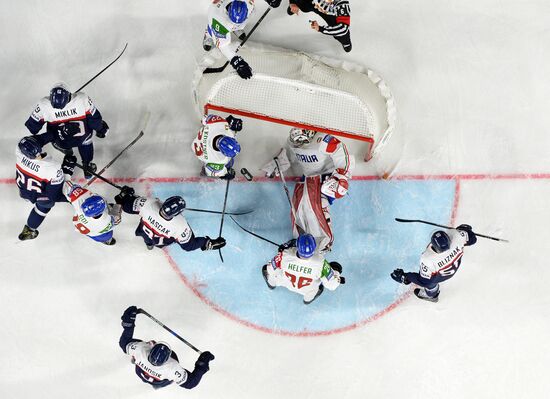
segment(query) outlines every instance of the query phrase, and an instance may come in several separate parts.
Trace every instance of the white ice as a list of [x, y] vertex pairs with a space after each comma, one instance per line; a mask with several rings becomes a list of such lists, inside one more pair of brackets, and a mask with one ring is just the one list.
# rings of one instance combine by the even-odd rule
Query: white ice
[[[8, 399], [47, 398], [293, 398], [549, 398], [550, 269], [545, 260], [550, 189], [550, 79], [550, 2], [541, 0], [351, 1], [353, 52], [345, 54], [338, 43], [309, 29], [306, 16], [287, 17], [285, 3], [266, 18], [253, 40], [365, 64], [382, 75], [394, 92], [399, 124], [390, 142], [379, 158], [358, 167], [357, 175], [463, 175], [457, 221], [471, 223], [478, 231], [510, 239], [510, 244], [482, 240], [467, 252], [459, 274], [443, 285], [440, 303], [432, 304], [411, 298], [383, 317], [349, 332], [317, 338], [284, 337], [251, 330], [213, 311], [182, 284], [161, 251], [146, 252], [133, 234], [135, 220], [124, 221], [117, 234], [118, 245], [106, 249], [77, 235], [71, 227], [69, 207], [56, 206], [42, 226], [38, 240], [18, 243], [17, 236], [27, 217], [30, 205], [19, 199], [15, 185], [9, 181], [14, 175], [13, 148], [26, 131], [23, 124], [36, 102], [60, 79], [75, 89], [110, 61], [126, 41], [130, 46], [121, 60], [85, 90], [96, 102], [111, 127], [111, 135], [103, 141], [96, 139], [96, 161], [103, 166], [137, 132], [144, 109], [152, 114], [145, 138], [110, 170], [108, 176], [137, 178], [195, 176], [199, 168], [189, 149], [198, 124], [191, 97], [191, 77], [202, 54], [201, 43], [209, 0], [2, 1], [0, 10], [1, 194], [2, 201], [0, 282], [1, 318], [0, 397]], [[156, 392], [139, 381], [118, 346], [120, 313], [131, 303], [143, 307], [201, 348], [210, 350], [218, 356], [200, 386], [191, 392], [172, 387]], [[255, 134], [242, 139], [260, 151], [242, 154], [241, 162], [255, 172], [283, 140], [285, 130], [251, 122]], [[196, 355], [148, 320], [138, 319], [138, 336], [172, 341], [184, 365], [191, 368]], [[111, 196], [115, 191], [100, 183], [97, 189]], [[257, 0], [259, 11], [266, 9], [263, 1]]]

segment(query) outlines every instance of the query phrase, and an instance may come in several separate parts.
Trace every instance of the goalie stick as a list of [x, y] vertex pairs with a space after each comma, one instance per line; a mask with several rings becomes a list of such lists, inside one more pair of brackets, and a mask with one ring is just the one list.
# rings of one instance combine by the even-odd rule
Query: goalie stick
[[202, 353], [199, 349], [183, 338], [165, 325], [160, 321], [151, 315], [143, 309], [139, 308], [138, 310], [138, 314], [144, 314], [156, 323], [158, 324], [173, 335], [184, 343], [192, 349], [200, 354]]
[[[268, 8], [252, 28], [245, 38], [239, 45], [235, 50], [237, 53], [239, 49], [243, 46], [253, 33], [267, 15], [271, 10], [273, 8], [269, 7]], [[206, 68], [203, 72], [204, 74], [217, 73], [223, 72], [229, 63], [231, 61], [227, 60], [221, 67], [213, 68]]]
[[[408, 219], [396, 218], [394, 219], [398, 222], [407, 223], [415, 222], [440, 227], [447, 229], [451, 229], [456, 230], [456, 228], [455, 227], [447, 226], [426, 221], [415, 219], [417, 220]], [[510, 242], [508, 240], [494, 237], [482, 234], [476, 233], [472, 231], [473, 234], [479, 237], [481, 237], [489, 239], [496, 241], [506, 242]]]

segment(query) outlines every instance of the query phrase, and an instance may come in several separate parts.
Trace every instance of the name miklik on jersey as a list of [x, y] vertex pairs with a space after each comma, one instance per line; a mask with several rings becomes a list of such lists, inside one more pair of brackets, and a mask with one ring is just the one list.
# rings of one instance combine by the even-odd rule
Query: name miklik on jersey
[[55, 113], [55, 117], [58, 118], [67, 118], [73, 116], [78, 115], [76, 108], [75, 108], [68, 110], [56, 111]]

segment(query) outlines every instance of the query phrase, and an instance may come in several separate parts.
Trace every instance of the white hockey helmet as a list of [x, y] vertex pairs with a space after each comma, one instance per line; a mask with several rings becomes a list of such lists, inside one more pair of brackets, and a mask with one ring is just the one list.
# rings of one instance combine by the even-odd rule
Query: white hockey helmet
[[299, 146], [310, 143], [317, 132], [313, 130], [310, 130], [298, 128], [292, 128], [289, 133], [289, 140], [291, 144], [298, 147]]

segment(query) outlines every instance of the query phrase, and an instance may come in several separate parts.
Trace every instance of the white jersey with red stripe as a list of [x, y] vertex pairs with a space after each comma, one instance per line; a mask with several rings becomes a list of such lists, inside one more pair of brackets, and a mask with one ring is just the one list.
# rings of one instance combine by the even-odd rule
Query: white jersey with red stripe
[[310, 143], [299, 146], [295, 146], [289, 141], [287, 141], [287, 150], [290, 162], [300, 168], [300, 172], [306, 176], [311, 176], [327, 174], [331, 174], [337, 171], [342, 177], [351, 178], [355, 165], [355, 161], [354, 156], [349, 153], [346, 145], [335, 137], [325, 133], [317, 132], [312, 139]]
[[226, 8], [233, 0], [216, 0], [210, 6], [208, 12], [208, 19], [207, 32], [212, 38], [215, 44], [226, 58], [230, 61], [236, 54], [236, 50], [237, 44], [232, 43], [231, 33], [239, 30], [243, 30], [248, 22], [254, 10], [254, 0], [242, 0], [247, 3], [248, 12], [247, 17], [243, 22], [239, 24], [232, 22], [229, 18]]
[[152, 239], [158, 239], [157, 245], [164, 245], [175, 241], [180, 244], [184, 244], [190, 241], [193, 235], [192, 230], [188, 224], [183, 214], [178, 215], [170, 220], [166, 220], [160, 216], [160, 211], [162, 204], [161, 200], [157, 198], [138, 197], [133, 204], [133, 208], [134, 212], [138, 212], [141, 217], [141, 221], [143, 229], [148, 236]]
[[114, 219], [106, 209], [101, 216], [97, 218], [87, 217], [84, 214], [81, 207], [83, 202], [95, 194], [86, 189], [74, 184], [70, 181], [65, 181], [63, 189], [63, 193], [72, 205], [75, 213], [72, 219], [76, 230], [82, 234], [92, 237], [100, 236], [113, 230], [114, 226]]
[[[39, 123], [46, 122], [57, 124], [72, 122], [83, 121], [87, 115], [92, 115], [96, 113], [96, 108], [92, 100], [84, 93], [79, 92], [74, 94], [73, 94], [71, 99], [63, 109], [57, 109], [52, 106], [48, 97], [43, 97], [36, 106], [34, 110], [31, 114], [31, 118]], [[83, 126], [81, 130], [83, 136], [85, 133]]]
[[226, 156], [214, 148], [214, 141], [220, 136], [226, 136], [235, 138], [235, 133], [230, 129], [226, 119], [216, 115], [208, 115], [203, 120], [203, 124], [192, 144], [192, 149], [199, 160], [205, 164], [205, 171], [208, 176], [213, 176], [218, 177], [227, 175], [227, 170], [226, 165], [230, 162], [232, 158]]
[[188, 377], [188, 372], [173, 357], [169, 358], [167, 362], [160, 366], [155, 366], [149, 362], [148, 357], [151, 350], [154, 345], [154, 341], [147, 342], [132, 342], [127, 345], [126, 349], [126, 353], [132, 357], [132, 360], [136, 367], [136, 374], [145, 382], [155, 385], [159, 385], [159, 383], [171, 381], [179, 385], [185, 383]]
[[55, 160], [49, 155], [42, 159], [28, 159], [19, 149], [16, 145], [16, 182], [20, 189], [29, 193], [45, 194], [45, 189], [47, 185], [53, 185], [62, 184], [64, 180], [64, 176], [61, 167], [61, 163]]
[[321, 254], [316, 253], [309, 258], [298, 258], [296, 246], [278, 253], [272, 260], [268, 269], [268, 273], [271, 281], [276, 283], [276, 285], [285, 287], [291, 291], [298, 293], [311, 300], [318, 290], [321, 283], [326, 288], [330, 290], [335, 290], [340, 284], [338, 273], [332, 270], [329, 264]]
[[449, 250], [439, 253], [435, 252], [430, 244], [426, 249], [421, 256], [420, 272], [419, 273], [423, 278], [430, 279], [436, 277], [436, 275], [443, 277], [450, 277], [456, 272], [460, 265], [463, 254], [464, 247], [468, 241], [468, 233], [461, 230], [455, 230], [448, 232], [448, 234], [451, 241]]

